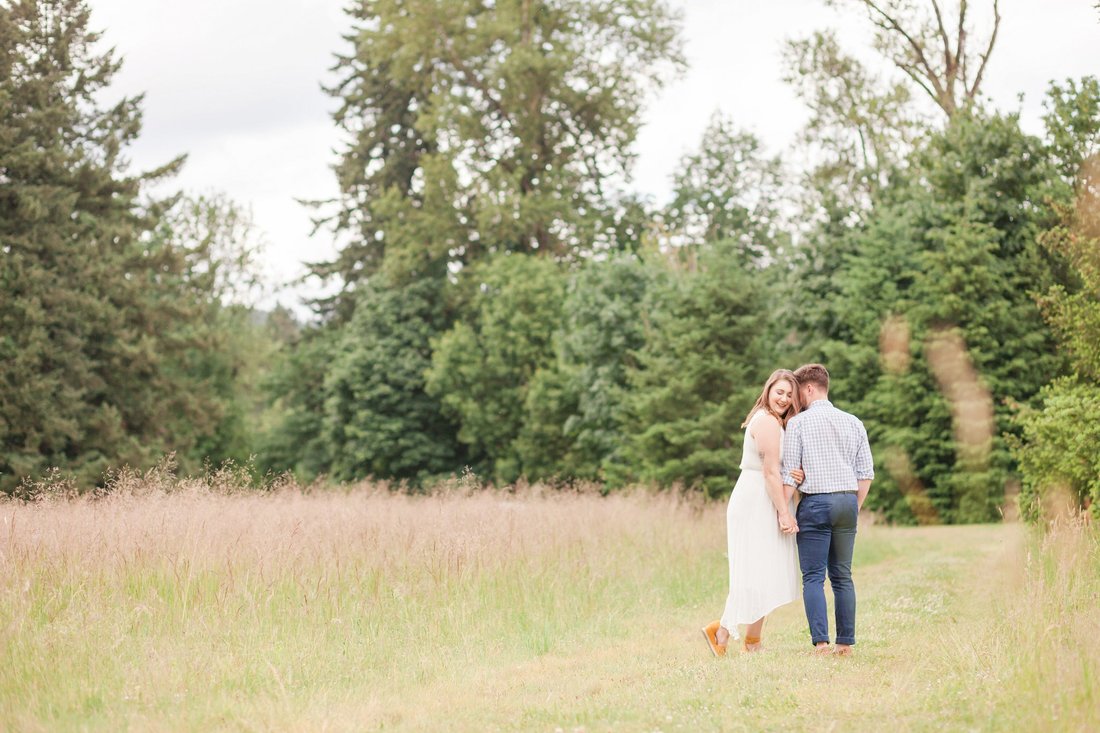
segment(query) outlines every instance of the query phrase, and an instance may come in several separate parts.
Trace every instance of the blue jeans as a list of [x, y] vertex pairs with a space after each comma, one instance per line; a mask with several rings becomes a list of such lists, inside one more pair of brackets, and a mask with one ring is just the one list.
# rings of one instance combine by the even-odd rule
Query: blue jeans
[[856, 594], [851, 575], [851, 568], [858, 518], [858, 501], [855, 493], [804, 494], [795, 512], [799, 530], [796, 536], [803, 582], [803, 600], [813, 644], [829, 642], [827, 606], [823, 587], [826, 571], [833, 591], [835, 608], [836, 643], [850, 645], [855, 643]]

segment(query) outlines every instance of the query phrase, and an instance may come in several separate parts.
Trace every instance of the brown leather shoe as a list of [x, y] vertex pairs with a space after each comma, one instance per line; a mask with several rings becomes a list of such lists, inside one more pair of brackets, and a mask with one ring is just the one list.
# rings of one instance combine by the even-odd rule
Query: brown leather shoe
[[720, 621], [714, 621], [701, 630], [714, 657], [725, 657], [727, 648], [725, 644], [719, 644], [717, 641], [717, 632], [720, 627]]

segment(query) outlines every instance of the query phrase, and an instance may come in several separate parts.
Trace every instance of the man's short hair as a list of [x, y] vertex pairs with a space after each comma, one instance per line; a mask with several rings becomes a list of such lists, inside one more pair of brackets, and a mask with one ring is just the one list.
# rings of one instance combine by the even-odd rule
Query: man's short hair
[[802, 365], [793, 373], [800, 384], [813, 384], [822, 390], [827, 392], [829, 388], [829, 373], [824, 365], [816, 363]]

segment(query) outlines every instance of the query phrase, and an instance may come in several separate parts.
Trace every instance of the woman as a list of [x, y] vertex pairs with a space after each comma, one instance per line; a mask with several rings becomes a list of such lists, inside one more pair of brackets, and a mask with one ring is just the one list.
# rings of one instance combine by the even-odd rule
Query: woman
[[[760, 650], [762, 629], [766, 615], [776, 608], [801, 597], [801, 583], [794, 535], [798, 529], [792, 515], [791, 496], [786, 495], [780, 475], [781, 446], [786, 420], [801, 411], [797, 381], [792, 371], [780, 369], [772, 373], [741, 427], [746, 429], [740, 475], [729, 500], [727, 517], [730, 588], [723, 616], [702, 629], [709, 647], [716, 656], [724, 656], [729, 638], [737, 639], [737, 625], [746, 624], [743, 650], [752, 652]], [[804, 476], [797, 470], [793, 477], [800, 484]]]

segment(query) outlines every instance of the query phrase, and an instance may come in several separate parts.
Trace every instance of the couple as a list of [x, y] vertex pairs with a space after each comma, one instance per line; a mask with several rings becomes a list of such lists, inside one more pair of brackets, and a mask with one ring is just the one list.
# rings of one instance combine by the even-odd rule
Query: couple
[[[772, 373], [742, 426], [746, 431], [740, 474], [727, 508], [730, 584], [723, 617], [702, 629], [712, 653], [724, 657], [729, 638], [738, 639], [738, 624], [745, 624], [744, 651], [759, 651], [765, 615], [799, 596], [798, 568], [801, 572], [801, 592], [815, 653], [831, 652], [824, 583], [827, 572], [834, 594], [837, 654], [849, 655], [855, 642], [855, 590], [850, 573], [858, 515], [875, 473], [865, 428], [857, 418], [834, 407], [828, 399], [829, 373], [822, 364], [807, 364], [794, 372], [780, 369]], [[794, 517], [790, 511], [796, 489], [800, 497]]]

